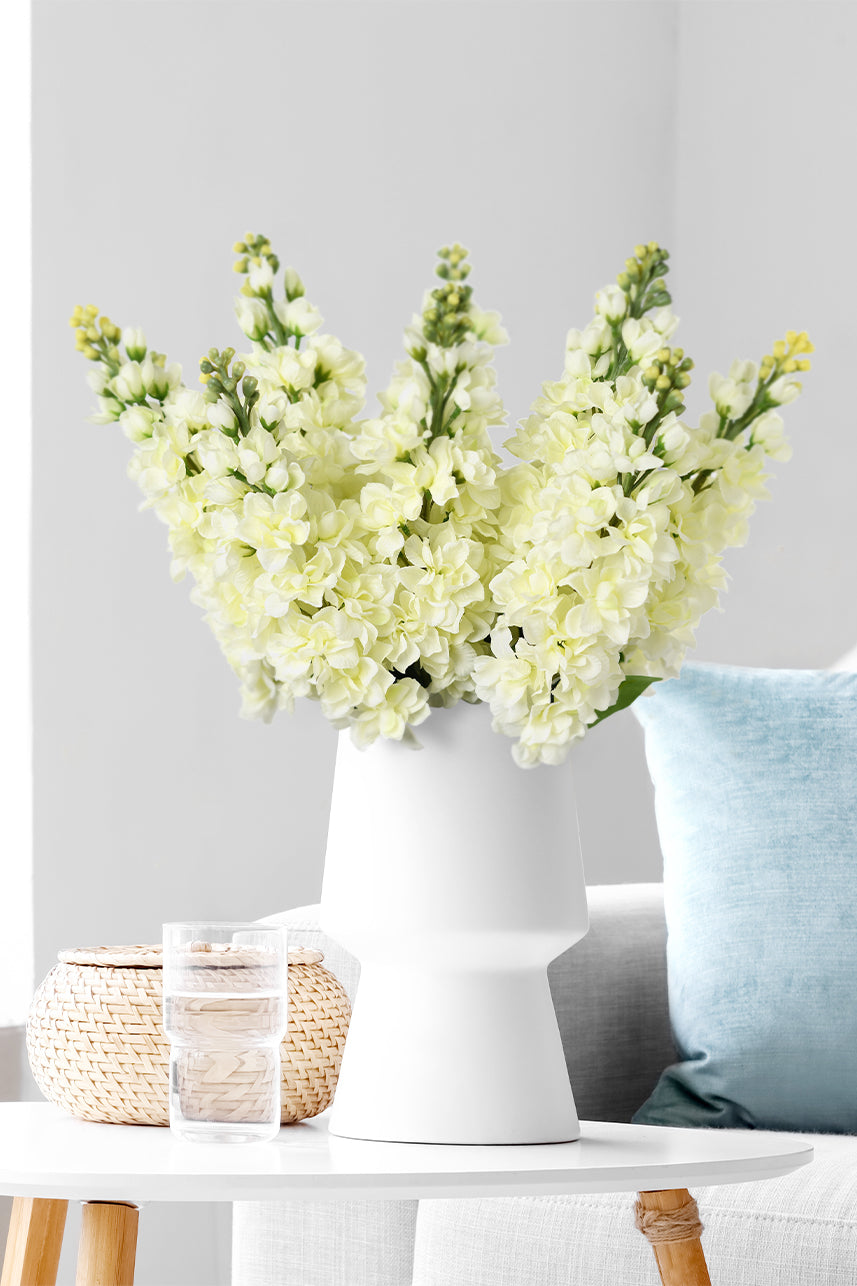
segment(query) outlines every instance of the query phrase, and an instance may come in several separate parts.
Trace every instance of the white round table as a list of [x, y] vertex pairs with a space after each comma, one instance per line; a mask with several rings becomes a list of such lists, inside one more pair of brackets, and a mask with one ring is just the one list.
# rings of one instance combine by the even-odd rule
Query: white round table
[[756, 1131], [702, 1131], [593, 1122], [582, 1123], [582, 1137], [574, 1143], [526, 1146], [457, 1146], [364, 1142], [329, 1135], [325, 1116], [281, 1129], [278, 1138], [266, 1144], [210, 1145], [181, 1141], [164, 1128], [91, 1124], [72, 1119], [48, 1103], [0, 1103], [0, 1193], [16, 1197], [1, 1286], [54, 1286], [68, 1200], [85, 1201], [77, 1286], [132, 1286], [137, 1224], [137, 1204], [148, 1201], [324, 1200], [444, 1198], [638, 1191], [642, 1210], [652, 1212], [653, 1242], [663, 1281], [670, 1286], [707, 1286], [709, 1280], [697, 1231], [679, 1240], [656, 1241], [655, 1234], [678, 1226], [672, 1212], [689, 1209], [688, 1186], [746, 1181], [785, 1174], [812, 1160], [812, 1147], [794, 1136]]

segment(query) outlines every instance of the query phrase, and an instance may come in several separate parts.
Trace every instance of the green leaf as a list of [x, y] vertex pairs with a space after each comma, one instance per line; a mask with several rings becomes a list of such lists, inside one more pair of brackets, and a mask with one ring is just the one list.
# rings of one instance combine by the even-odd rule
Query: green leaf
[[594, 727], [611, 715], [630, 706], [652, 683], [660, 681], [658, 677], [638, 676], [626, 676], [620, 685], [617, 698], [613, 705], [607, 709], [598, 713], [595, 719], [589, 726]]

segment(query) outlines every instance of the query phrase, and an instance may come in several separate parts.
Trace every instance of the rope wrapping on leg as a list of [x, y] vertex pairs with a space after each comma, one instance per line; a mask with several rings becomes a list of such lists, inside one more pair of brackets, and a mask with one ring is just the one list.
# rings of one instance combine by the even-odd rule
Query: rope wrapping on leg
[[684, 1205], [672, 1211], [661, 1211], [645, 1208], [639, 1198], [635, 1202], [634, 1210], [636, 1227], [648, 1240], [652, 1245], [670, 1242], [690, 1241], [699, 1239], [704, 1227], [700, 1219], [697, 1203], [691, 1196]]

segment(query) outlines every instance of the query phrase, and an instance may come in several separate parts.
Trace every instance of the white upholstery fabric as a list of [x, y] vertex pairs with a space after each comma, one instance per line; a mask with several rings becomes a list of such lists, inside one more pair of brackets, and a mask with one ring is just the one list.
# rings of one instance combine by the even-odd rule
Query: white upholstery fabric
[[[652, 1250], [633, 1225], [632, 1194], [466, 1201], [423, 1201], [417, 1221], [413, 1286], [657, 1286], [659, 1279]], [[812, 1136], [817, 1158], [812, 1165], [784, 1178], [752, 1183], [694, 1189], [705, 1228], [703, 1243], [712, 1279], [719, 1286], [854, 1286], [857, 1281], [857, 1141], [850, 1136]]]
[[233, 1286], [411, 1286], [416, 1202], [275, 1203], [236, 1204], [233, 1225]]

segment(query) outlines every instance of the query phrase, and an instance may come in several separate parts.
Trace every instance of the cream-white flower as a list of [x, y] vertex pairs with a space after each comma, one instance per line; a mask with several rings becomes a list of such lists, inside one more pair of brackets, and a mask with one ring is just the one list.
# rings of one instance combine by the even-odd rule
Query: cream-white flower
[[626, 294], [619, 286], [611, 285], [597, 292], [595, 300], [596, 313], [612, 325], [619, 322], [627, 315], [628, 307], [628, 299]]
[[270, 292], [274, 281], [274, 275], [271, 263], [267, 260], [262, 260], [261, 262], [250, 266], [248, 276], [248, 284], [254, 294], [261, 295]]
[[270, 327], [270, 319], [267, 306], [263, 300], [257, 297], [250, 297], [240, 294], [235, 301], [235, 311], [239, 326], [247, 337], [255, 341], [261, 340], [267, 333]]
[[754, 382], [755, 376], [750, 380], [740, 379], [740, 372], [725, 378], [715, 371], [709, 378], [709, 392], [719, 414], [725, 419], [737, 420], [744, 414], [753, 400], [755, 391]]
[[792, 448], [785, 438], [783, 421], [781, 416], [773, 411], [769, 410], [759, 417], [753, 425], [751, 439], [753, 443], [761, 446], [767, 456], [777, 461], [786, 461], [791, 458]]
[[274, 305], [274, 310], [280, 322], [289, 334], [308, 335], [318, 330], [323, 320], [319, 311], [308, 302], [304, 295], [293, 300], [287, 301], [277, 301]]
[[441, 283], [405, 332], [406, 359], [397, 364], [374, 417], [361, 418], [366, 386], [363, 358], [320, 330], [321, 318], [293, 268], [284, 270], [286, 299], [274, 298], [276, 258], [265, 239], [247, 235], [236, 268], [248, 278], [235, 308], [252, 353], [208, 352], [204, 393], [183, 387], [179, 369], [148, 350], [142, 330], [120, 330], [90, 307], [75, 312], [78, 348], [95, 363], [89, 382], [98, 399], [97, 422], [118, 421], [134, 447], [129, 471], [168, 530], [174, 578], [192, 574], [192, 593], [241, 684], [244, 715], [268, 719], [304, 696], [318, 700], [323, 714], [365, 746], [381, 736], [416, 745], [414, 730], [436, 704], [483, 700], [520, 765], [559, 764], [589, 725], [614, 705], [626, 677], [675, 675], [699, 623], [724, 589], [723, 550], [744, 541], [755, 504], [765, 495], [766, 460], [788, 458], [781, 417], [771, 407], [794, 399], [811, 347], [805, 334], [789, 332], [760, 366], [740, 360], [709, 382], [715, 405], [694, 428], [681, 418], [690, 362], [668, 345], [677, 325], [663, 282], [666, 255], [654, 243], [638, 246], [617, 284], [599, 291], [590, 323], [568, 332], [562, 376], [547, 382], [507, 444], [515, 461], [502, 463], [491, 440], [504, 418], [491, 351], [507, 339], [498, 315], [475, 307], [460, 256], [445, 257]]

